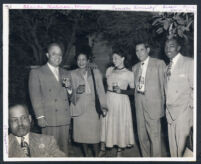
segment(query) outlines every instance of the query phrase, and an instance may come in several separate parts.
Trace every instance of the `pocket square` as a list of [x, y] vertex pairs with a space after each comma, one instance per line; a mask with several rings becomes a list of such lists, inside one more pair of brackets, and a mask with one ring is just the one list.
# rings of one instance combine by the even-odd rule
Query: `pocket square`
[[40, 144], [39, 147], [40, 149], [44, 149], [45, 147], [45, 145], [44, 144]]

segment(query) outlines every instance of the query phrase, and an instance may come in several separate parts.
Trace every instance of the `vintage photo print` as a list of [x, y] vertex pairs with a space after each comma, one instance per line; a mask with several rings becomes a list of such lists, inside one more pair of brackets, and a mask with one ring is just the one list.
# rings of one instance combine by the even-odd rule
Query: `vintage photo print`
[[196, 161], [196, 153], [197, 145], [196, 136], [197, 100], [197, 5], [154, 5], [150, 4], [142, 5], [133, 4], [129, 5], [77, 4], [3, 4], [3, 161], [67, 161]]

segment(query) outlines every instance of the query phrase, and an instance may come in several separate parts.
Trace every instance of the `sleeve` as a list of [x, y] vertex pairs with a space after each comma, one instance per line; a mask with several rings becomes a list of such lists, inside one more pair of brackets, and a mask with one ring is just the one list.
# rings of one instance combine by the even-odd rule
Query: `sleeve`
[[115, 67], [109, 67], [108, 69], [107, 67], [106, 74], [106, 79], [108, 75], [109, 76], [114, 68]]
[[[136, 77], [135, 73], [136, 75], [137, 64], [136, 64], [132, 67], [132, 71], [134, 75], [134, 77]], [[135, 80], [135, 79], [134, 78], [134, 80]]]
[[96, 78], [95, 78], [97, 86], [97, 90], [99, 99], [102, 107], [107, 108], [106, 101], [106, 96], [104, 87], [103, 82], [103, 78], [101, 73], [97, 68], [95, 71], [94, 69], [94, 74]]
[[52, 136], [50, 136], [50, 141], [48, 145], [49, 148], [47, 150], [49, 151], [48, 155], [49, 153], [50, 157], [65, 157], [66, 156], [65, 153], [60, 150], [58, 146], [54, 137]]
[[129, 81], [129, 84], [130, 88], [134, 88], [134, 72], [129, 72], [128, 76], [129, 74], [129, 79], [128, 77]]
[[190, 107], [194, 108], [193, 107], [193, 101], [194, 93], [193, 95], [194, 89], [194, 61], [192, 60], [190, 60], [189, 65], [188, 74], [187, 72], [189, 85], [191, 91], [190, 96]]
[[36, 118], [41, 117], [39, 116], [44, 116], [44, 105], [42, 101], [41, 85], [39, 77], [39, 72], [38, 74], [37, 70], [31, 70], [29, 77], [29, 91], [30, 97], [34, 112], [36, 116]]

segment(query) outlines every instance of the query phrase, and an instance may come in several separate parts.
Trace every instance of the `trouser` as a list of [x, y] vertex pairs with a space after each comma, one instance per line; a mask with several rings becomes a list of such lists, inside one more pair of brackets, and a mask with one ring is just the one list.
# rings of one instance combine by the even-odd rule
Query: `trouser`
[[42, 133], [47, 135], [54, 136], [54, 138], [55, 138], [60, 149], [62, 151], [66, 154], [67, 157], [68, 155], [68, 145], [69, 129], [70, 125], [62, 125], [64, 126], [48, 127], [42, 128]]
[[[186, 140], [190, 132], [190, 128], [192, 127], [192, 109], [187, 109], [183, 112], [182, 112], [176, 120], [171, 122], [172, 123], [168, 123], [168, 131], [169, 145], [170, 149], [171, 157], [182, 157], [184, 152], [184, 150], [186, 146]], [[168, 114], [168, 112], [165, 113]]]
[[[151, 119], [149, 115], [146, 111], [147, 106], [145, 105], [146, 101], [143, 96], [143, 95], [139, 95], [136, 102], [136, 109], [137, 127], [139, 140], [141, 152], [143, 157], [160, 157], [161, 155], [161, 120], [160, 118], [156, 119]], [[141, 96], [141, 98], [139, 98], [139, 96]]]

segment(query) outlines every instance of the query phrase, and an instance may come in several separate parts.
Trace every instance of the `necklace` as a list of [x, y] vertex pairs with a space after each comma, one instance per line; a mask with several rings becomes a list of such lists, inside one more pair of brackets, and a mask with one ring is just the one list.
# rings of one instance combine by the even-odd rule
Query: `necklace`
[[126, 67], [119, 68], [115, 67], [115, 70], [121, 70], [125, 68]]

